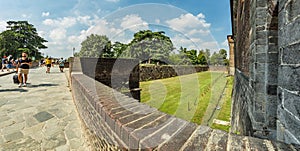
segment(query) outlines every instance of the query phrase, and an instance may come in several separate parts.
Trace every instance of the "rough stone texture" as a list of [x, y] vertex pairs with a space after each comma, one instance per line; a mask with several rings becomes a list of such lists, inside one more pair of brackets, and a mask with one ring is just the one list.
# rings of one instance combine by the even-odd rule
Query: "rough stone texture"
[[279, 47], [280, 48], [279, 55], [280, 64], [279, 68], [278, 77], [278, 113], [279, 117], [277, 121], [277, 139], [289, 143], [300, 144], [300, 135], [299, 131], [300, 123], [300, 103], [299, 105], [300, 96], [300, 41], [299, 43], [300, 37], [299, 33], [300, 27], [299, 25], [300, 21], [299, 15], [300, 13], [299, 9], [300, 3], [299, 1], [291, 0], [293, 1], [282, 1], [279, 5], [280, 8], [279, 13], [280, 18], [279, 23], [279, 32], [280, 36]]
[[300, 10], [299, 12], [300, 1], [294, 0], [231, 0], [231, 7], [233, 30], [233, 35], [235, 43], [235, 54], [236, 72], [233, 97], [232, 126], [232, 130], [242, 134], [282, 141], [289, 143], [300, 144], [300, 134], [298, 133], [300, 125], [299, 105], [300, 95], [300, 36], [299, 32], [300, 28]]

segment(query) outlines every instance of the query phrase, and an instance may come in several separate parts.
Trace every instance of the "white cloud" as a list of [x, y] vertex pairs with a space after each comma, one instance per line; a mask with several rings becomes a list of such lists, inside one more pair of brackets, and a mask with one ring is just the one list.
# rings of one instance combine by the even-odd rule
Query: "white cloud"
[[160, 19], [156, 19], [155, 22], [156, 24], [160, 24]]
[[92, 25], [92, 21], [90, 16], [79, 16], [77, 17], [77, 21], [78, 21], [82, 24], [88, 25]]
[[199, 18], [204, 19], [205, 17], [205, 15], [201, 13], [200, 13], [196, 16]]
[[22, 14], [21, 16], [24, 18], [31, 18], [32, 15]]
[[7, 30], [6, 29], [7, 24], [6, 21], [0, 21], [0, 32]]
[[50, 33], [49, 37], [55, 42], [63, 40], [65, 37], [66, 39], [66, 31], [67, 33], [66, 29], [62, 28], [57, 28], [55, 29], [50, 32]]
[[[204, 18], [201, 18], [193, 15], [189, 13], [182, 15], [178, 18], [170, 19], [172, 20], [167, 20], [166, 23], [173, 29], [181, 32], [185, 32], [186, 30], [197, 29], [203, 29], [201, 30], [208, 29], [210, 26], [210, 24], [206, 22]], [[204, 17], [204, 15], [199, 15], [202, 16]]]
[[132, 14], [130, 15], [126, 15], [123, 19], [121, 23], [121, 27], [124, 29], [129, 29], [134, 32], [138, 32], [140, 30], [144, 30], [149, 29], [148, 24], [148, 23], [141, 18], [141, 17], [136, 14]]
[[50, 13], [48, 12], [42, 12], [42, 17], [46, 17], [50, 15]]
[[43, 21], [43, 24], [46, 25], [54, 27], [60, 27], [67, 28], [72, 26], [76, 24], [76, 18], [72, 17], [63, 17], [65, 18], [53, 19], [47, 19]]
[[205, 48], [212, 49], [216, 49], [216, 43], [214, 39], [212, 37], [210, 31], [210, 23], [206, 23], [205, 16], [201, 13], [200, 13], [196, 16], [193, 15], [189, 13], [185, 14], [181, 14], [178, 18], [174, 18], [166, 21], [166, 24], [172, 29], [182, 34], [182, 36], [176, 35], [172, 37], [171, 38], [176, 47], [178, 48], [181, 46], [185, 47], [189, 49], [207, 49]]
[[121, 1], [119, 0], [107, 0], [105, 1], [112, 2], [116, 2], [114, 3]]

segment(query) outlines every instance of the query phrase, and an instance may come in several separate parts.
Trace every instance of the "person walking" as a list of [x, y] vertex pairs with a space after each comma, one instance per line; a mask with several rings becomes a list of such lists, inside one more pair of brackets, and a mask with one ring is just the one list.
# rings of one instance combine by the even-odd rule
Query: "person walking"
[[63, 60], [65, 59], [61, 58], [58, 60], [59, 66], [59, 68], [61, 72], [63, 72], [64, 66], [65, 61]]
[[2, 62], [2, 66], [1, 71], [4, 72], [4, 70], [2, 70], [6, 68], [7, 61], [7, 57], [5, 56], [3, 56], [2, 60], [1, 64]]
[[19, 60], [17, 65], [17, 69], [19, 84], [18, 86], [21, 87], [22, 85], [22, 77], [24, 74], [24, 78], [23, 85], [24, 87], [28, 86], [26, 85], [28, 77], [29, 69], [32, 64], [32, 62], [30, 58], [29, 60], [27, 53], [23, 52], [22, 55], [21, 59]]
[[52, 65], [52, 59], [49, 57], [47, 57], [45, 61], [46, 66], [47, 70], [46, 68], [46, 73], [50, 73], [50, 69]]

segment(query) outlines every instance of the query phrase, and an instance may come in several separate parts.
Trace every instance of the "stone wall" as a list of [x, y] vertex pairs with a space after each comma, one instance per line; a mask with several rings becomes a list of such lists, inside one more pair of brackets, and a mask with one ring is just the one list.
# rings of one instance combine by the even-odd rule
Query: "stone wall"
[[300, 144], [300, 83], [300, 25], [300, 8], [300, 1], [296, 0], [291, 0], [289, 1], [280, 1], [279, 4], [279, 44], [279, 56], [278, 89], [278, 102], [277, 135], [277, 139], [285, 142], [290, 143]]
[[119, 91], [121, 91], [125, 94], [139, 100], [140, 99], [139, 82], [139, 61], [135, 59], [125, 59], [117, 58], [119, 59], [111, 58], [80, 58], [81, 66], [83, 70], [82, 71], [83, 73], [96, 80], [102, 83]]
[[195, 73], [199, 72], [208, 71], [210, 67], [206, 66], [183, 66], [176, 65], [178, 66], [167, 65], [163, 65], [159, 66], [155, 65], [141, 65], [140, 68], [140, 81], [146, 81], [160, 79], [174, 77], [179, 75], [183, 75]]
[[[300, 86], [299, 82], [300, 73], [298, 68], [300, 59], [299, 46], [300, 35], [295, 31], [299, 31], [299, 17], [300, 11], [297, 9], [300, 5], [300, 1], [290, 0], [292, 1], [278, 0], [231, 0], [232, 11], [233, 31], [235, 46], [235, 63], [236, 71], [233, 97], [232, 120], [232, 130], [237, 131], [244, 135], [249, 135], [264, 138], [281, 140], [290, 143], [300, 144], [299, 139], [300, 135], [298, 130], [300, 126], [300, 121], [299, 106], [297, 103], [299, 99], [299, 92]], [[284, 102], [290, 102], [286, 106]]]

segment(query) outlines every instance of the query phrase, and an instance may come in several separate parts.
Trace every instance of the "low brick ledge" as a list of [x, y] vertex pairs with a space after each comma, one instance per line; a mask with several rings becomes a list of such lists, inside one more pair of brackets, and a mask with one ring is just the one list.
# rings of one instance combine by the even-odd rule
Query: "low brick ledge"
[[157, 110], [124, 95], [94, 80], [83, 74], [72, 74], [72, 90], [74, 101], [77, 107], [79, 114], [83, 121], [85, 127], [87, 128], [91, 143], [91, 147], [95, 150], [154, 150], [171, 151], [182, 150], [186, 151], [201, 150], [261, 150], [300, 150], [292, 145], [256, 138], [231, 134], [204, 126], [200, 126], [183, 120], [161, 112]]

